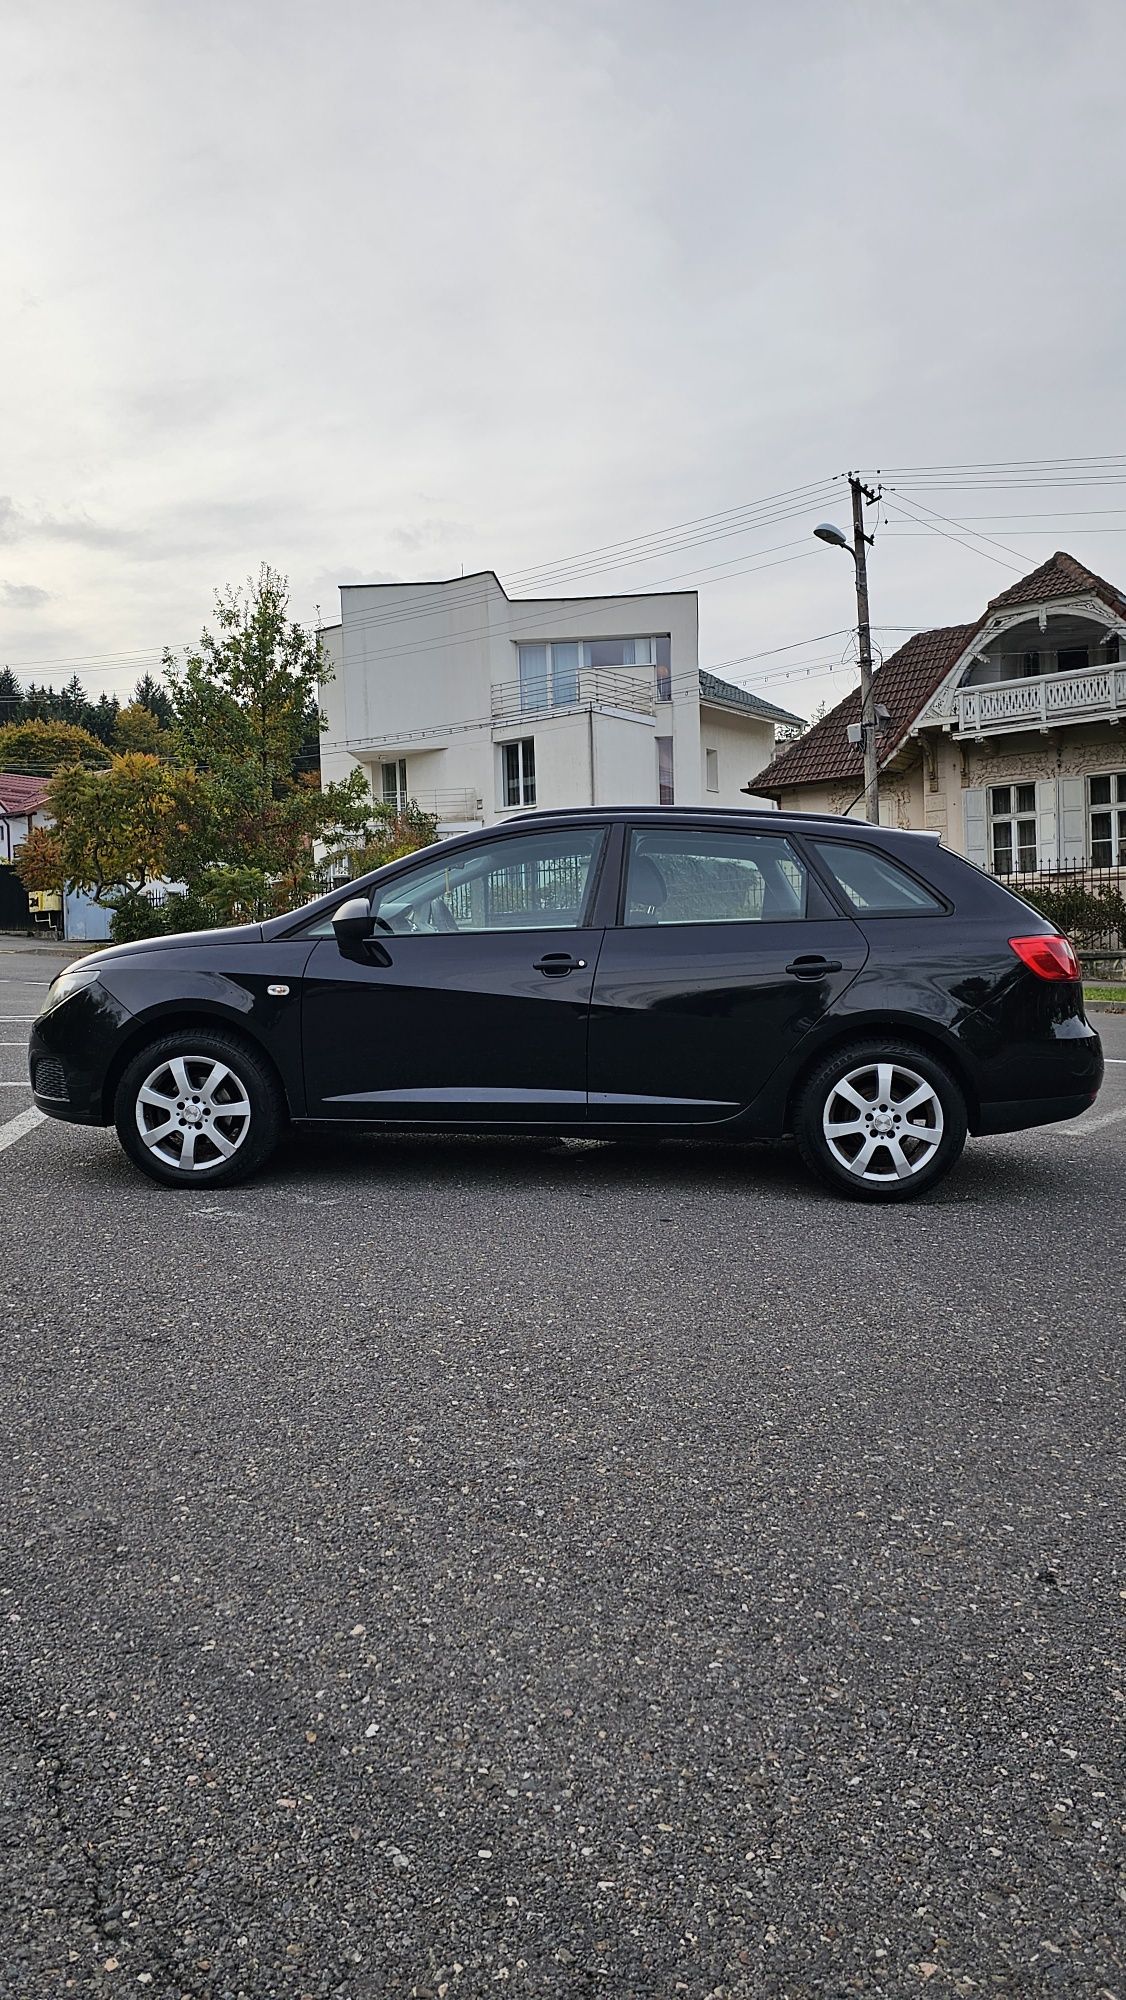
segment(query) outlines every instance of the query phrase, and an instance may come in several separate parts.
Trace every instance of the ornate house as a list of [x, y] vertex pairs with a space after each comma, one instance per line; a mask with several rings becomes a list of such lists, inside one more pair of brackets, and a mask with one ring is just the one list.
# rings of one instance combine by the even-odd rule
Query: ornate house
[[[936, 831], [968, 858], [999, 875], [1126, 867], [1126, 597], [1071, 556], [1059, 551], [1048, 562], [992, 600], [976, 622], [917, 634], [887, 660], [875, 676], [875, 696], [891, 715], [880, 739], [881, 818], [888, 824]], [[847, 724], [859, 720], [859, 694], [856, 690], [803, 737], [783, 748], [745, 788], [793, 810], [859, 813], [862, 809], [862, 753], [847, 740]]]

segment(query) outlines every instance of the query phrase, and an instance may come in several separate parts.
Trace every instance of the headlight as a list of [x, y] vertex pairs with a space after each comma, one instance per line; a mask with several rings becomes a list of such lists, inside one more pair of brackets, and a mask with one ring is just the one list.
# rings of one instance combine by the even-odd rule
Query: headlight
[[69, 997], [77, 990], [98, 980], [99, 970], [97, 963], [91, 960], [83, 959], [74, 965], [66, 968], [52, 982], [40, 1011], [44, 1013]]

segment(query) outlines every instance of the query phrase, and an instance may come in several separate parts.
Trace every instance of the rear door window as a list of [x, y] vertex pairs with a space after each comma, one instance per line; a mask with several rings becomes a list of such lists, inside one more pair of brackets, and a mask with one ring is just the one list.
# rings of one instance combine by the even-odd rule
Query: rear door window
[[666, 829], [636, 828], [631, 832], [625, 889], [624, 924], [628, 927], [704, 924], [745, 924], [803, 919], [807, 910], [808, 872], [796, 850], [782, 837], [733, 830], [678, 828]]
[[829, 871], [851, 909], [857, 916], [945, 914], [947, 906], [941, 898], [885, 854], [850, 842], [817, 840], [812, 843], [819, 858]]

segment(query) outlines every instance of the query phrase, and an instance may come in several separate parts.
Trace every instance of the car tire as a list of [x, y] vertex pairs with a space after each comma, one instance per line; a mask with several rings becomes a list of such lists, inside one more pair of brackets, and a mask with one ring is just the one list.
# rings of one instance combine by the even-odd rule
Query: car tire
[[937, 1058], [907, 1042], [873, 1037], [833, 1051], [805, 1081], [795, 1107], [794, 1134], [804, 1163], [818, 1178], [840, 1193], [857, 1200], [885, 1202], [915, 1198], [936, 1185], [959, 1160], [968, 1133], [965, 1095], [949, 1069]]
[[267, 1062], [244, 1040], [219, 1030], [184, 1029], [167, 1034], [145, 1046], [129, 1063], [116, 1087], [114, 1119], [120, 1142], [134, 1164], [153, 1180], [176, 1188], [230, 1185], [252, 1176], [274, 1150], [285, 1124], [282, 1092]]

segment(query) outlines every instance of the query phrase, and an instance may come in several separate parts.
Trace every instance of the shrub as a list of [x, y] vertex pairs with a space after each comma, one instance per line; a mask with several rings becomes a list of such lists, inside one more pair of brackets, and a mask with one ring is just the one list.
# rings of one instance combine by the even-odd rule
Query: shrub
[[1088, 951], [1105, 945], [1110, 950], [1126, 946], [1126, 900], [1121, 889], [1111, 883], [1089, 884], [1082, 879], [1057, 878], [1032, 887], [1021, 887], [1022, 898], [1037, 909], [1079, 948]]

